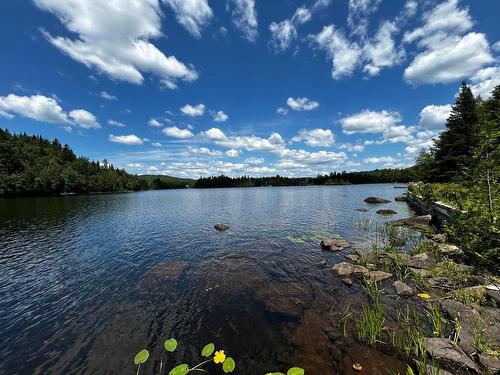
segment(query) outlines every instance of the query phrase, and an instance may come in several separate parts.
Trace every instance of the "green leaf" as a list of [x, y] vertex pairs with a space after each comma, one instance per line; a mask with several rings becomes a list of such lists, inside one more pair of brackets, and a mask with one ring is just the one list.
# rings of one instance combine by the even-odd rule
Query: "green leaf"
[[143, 349], [136, 354], [134, 358], [134, 364], [138, 365], [141, 364], [145, 363], [148, 360], [149, 356], [150, 355], [148, 350], [147, 349]]
[[268, 375], [286, 375], [284, 373], [280, 372], [275, 372], [271, 373], [266, 374]]
[[175, 367], [171, 370], [170, 369], [169, 375], [186, 375], [189, 371], [189, 366], [186, 364], [182, 364]]
[[230, 357], [227, 357], [224, 362], [223, 365], [223, 369], [224, 373], [229, 373], [233, 371], [234, 371], [236, 365], [234, 360]]
[[177, 341], [173, 338], [169, 338], [171, 339], [167, 339], [164, 343], [164, 347], [166, 351], [171, 352], [175, 351], [175, 350], [177, 346]]
[[287, 371], [287, 375], [304, 375], [305, 371], [304, 369], [296, 367], [292, 367]]
[[203, 349], [202, 350], [201, 355], [205, 357], [209, 357], [213, 353], [215, 349], [215, 345], [212, 343], [208, 343], [210, 344], [205, 345]]

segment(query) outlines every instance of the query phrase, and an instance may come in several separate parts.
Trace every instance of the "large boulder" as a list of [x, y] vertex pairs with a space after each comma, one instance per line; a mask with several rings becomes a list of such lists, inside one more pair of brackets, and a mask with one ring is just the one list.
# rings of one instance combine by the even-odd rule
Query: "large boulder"
[[218, 223], [214, 225], [214, 228], [218, 231], [224, 231], [228, 229], [229, 227], [227, 225], [220, 223]]
[[333, 267], [333, 271], [337, 273], [337, 275], [343, 278], [363, 275], [369, 272], [369, 270], [365, 267], [357, 265], [354, 265], [350, 263], [346, 262], [342, 262], [337, 264]]
[[364, 200], [366, 203], [375, 204], [389, 203], [390, 201], [386, 199], [378, 197], [371, 196], [364, 199]]
[[377, 281], [382, 281], [386, 279], [390, 278], [394, 275], [393, 274], [382, 271], [374, 270], [376, 271], [370, 271], [368, 274], [369, 277], [374, 281], [379, 282]]
[[393, 221], [391, 224], [397, 226], [403, 226], [416, 227], [416, 228], [429, 225], [433, 217], [429, 214], [430, 215], [415, 216], [407, 218], [405, 218]]
[[402, 259], [401, 262], [404, 265], [414, 268], [424, 269], [428, 270], [432, 269], [435, 265], [436, 261], [433, 256], [426, 253], [422, 253], [415, 255], [408, 259]]
[[479, 354], [478, 359], [479, 359], [479, 363], [486, 369], [488, 374], [498, 374], [500, 371], [500, 359], [496, 357], [488, 355], [483, 354]]
[[332, 251], [338, 252], [350, 247], [351, 247], [351, 244], [347, 241], [343, 239], [334, 239], [330, 240], [321, 240], [320, 245], [323, 250]]
[[441, 254], [441, 255], [446, 256], [450, 258], [459, 258], [463, 256], [463, 251], [455, 245], [443, 243], [439, 243], [438, 245], [438, 249]]
[[393, 285], [394, 287], [398, 296], [407, 297], [412, 295], [415, 293], [414, 289], [409, 286], [403, 282], [398, 280], [393, 283]]
[[450, 367], [458, 371], [465, 371], [469, 373], [477, 374], [481, 372], [479, 369], [469, 356], [467, 356], [459, 347], [455, 345], [453, 341], [449, 339], [437, 338], [425, 338], [428, 354], [434, 359], [449, 366]]

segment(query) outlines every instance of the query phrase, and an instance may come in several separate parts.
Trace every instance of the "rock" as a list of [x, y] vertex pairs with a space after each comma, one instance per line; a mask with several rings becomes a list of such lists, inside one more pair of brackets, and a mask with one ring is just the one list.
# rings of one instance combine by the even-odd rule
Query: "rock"
[[487, 296], [496, 301], [496, 304], [500, 306], [500, 291], [496, 290], [494, 290], [486, 289], [486, 292]]
[[428, 279], [428, 282], [431, 287], [446, 290], [453, 290], [455, 286], [454, 285], [452, 281], [447, 278], [443, 277], [433, 277]]
[[344, 284], [348, 286], [352, 286], [352, 282], [353, 283], [351, 278], [342, 278], [342, 280], [341, 280]]
[[395, 238], [391, 238], [390, 241], [393, 246], [395, 246], [399, 247], [405, 245], [406, 242], [404, 238], [398, 237], [393, 237]]
[[363, 275], [367, 273], [368, 273], [368, 269], [362, 266], [356, 265], [354, 265], [350, 263], [344, 262], [342, 262], [337, 264], [333, 267], [333, 271], [337, 273], [338, 276], [343, 277], [349, 277]]
[[446, 241], [446, 237], [445, 235], [440, 233], [441, 234], [435, 234], [432, 238], [432, 240], [438, 243], [445, 243]]
[[370, 196], [363, 200], [367, 203], [374, 204], [376, 204], [389, 203], [390, 201], [386, 199], [377, 197]]
[[367, 267], [370, 271], [374, 271], [378, 268], [377, 267], [376, 265], [372, 263], [368, 263], [367, 265], [366, 263], [366, 269]]
[[320, 262], [320, 266], [325, 267], [327, 265], [327, 261], [325, 260], [324, 260]]
[[320, 244], [320, 245], [323, 250], [332, 251], [338, 252], [350, 247], [351, 247], [351, 244], [347, 241], [343, 239], [335, 239], [331, 240], [322, 240]]
[[[453, 375], [452, 373], [430, 365], [426, 365], [426, 374], [429, 375]], [[423, 363], [419, 362], [419, 365], [421, 366], [425, 365]]]
[[438, 245], [438, 249], [441, 254], [448, 257], [453, 258], [458, 258], [462, 256], [463, 256], [463, 252], [461, 249], [454, 245], [443, 243], [439, 243]]
[[391, 209], [379, 209], [381, 210], [377, 210], [376, 213], [380, 215], [392, 215], [397, 214], [397, 212]]
[[227, 225], [220, 223], [218, 223], [214, 225], [214, 227], [216, 230], [221, 232], [227, 230], [229, 227]]
[[354, 254], [349, 254], [345, 255], [345, 257], [346, 258], [354, 262], [357, 262], [358, 261], [360, 257], [358, 255]]
[[382, 281], [386, 279], [391, 278], [393, 275], [390, 273], [385, 272], [381, 271], [370, 271], [368, 274], [371, 279], [375, 281]]
[[398, 226], [407, 226], [414, 227], [425, 226], [429, 225], [432, 219], [432, 215], [424, 215], [422, 216], [415, 216], [407, 218], [401, 219], [391, 222], [391, 224]]
[[273, 313], [298, 319], [311, 301], [313, 296], [312, 290], [308, 284], [289, 282], [271, 282], [267, 287], [257, 291], [255, 295], [256, 300], [262, 303], [267, 311]]
[[369, 210], [365, 208], [357, 208], [356, 211], [363, 212], [368, 212]]
[[488, 373], [495, 374], [497, 374], [500, 370], [500, 360], [499, 358], [488, 355], [483, 354], [479, 354], [478, 358], [481, 365], [482, 366], [486, 369], [487, 369]]
[[187, 267], [187, 263], [179, 261], [165, 261], [157, 264], [147, 271], [138, 285], [139, 289], [147, 293], [164, 293], [165, 289], [173, 287], [181, 275]]
[[431, 274], [429, 270], [424, 269], [414, 268], [410, 267], [411, 271], [415, 274], [417, 274], [421, 276], [419, 277], [427, 278], [431, 276]]
[[402, 259], [401, 262], [404, 265], [414, 268], [424, 269], [429, 270], [433, 268], [435, 266], [436, 262], [433, 256], [430, 255], [426, 253], [421, 253], [416, 255], [415, 255], [408, 259]]
[[401, 281], [398, 280], [394, 282], [393, 285], [396, 290], [397, 295], [400, 296], [405, 297], [413, 295], [415, 293], [414, 289], [409, 286]]
[[445, 363], [449, 366], [455, 369], [461, 369], [476, 374], [480, 373], [479, 369], [473, 361], [458, 347], [450, 339], [436, 338], [426, 338], [427, 351], [432, 358]]
[[402, 202], [406, 201], [406, 196], [404, 195], [399, 195], [395, 197], [395, 201]]

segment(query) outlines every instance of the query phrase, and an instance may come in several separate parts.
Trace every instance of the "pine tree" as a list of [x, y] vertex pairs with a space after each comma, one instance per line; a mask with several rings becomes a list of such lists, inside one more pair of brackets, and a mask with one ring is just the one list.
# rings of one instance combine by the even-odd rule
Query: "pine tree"
[[478, 104], [472, 92], [465, 82], [462, 82], [460, 92], [456, 100], [451, 113], [446, 123], [446, 130], [441, 134], [434, 147], [435, 156], [434, 163], [431, 173], [432, 179], [436, 181], [450, 181], [462, 173], [471, 165], [473, 150], [476, 137], [476, 127], [478, 120]]

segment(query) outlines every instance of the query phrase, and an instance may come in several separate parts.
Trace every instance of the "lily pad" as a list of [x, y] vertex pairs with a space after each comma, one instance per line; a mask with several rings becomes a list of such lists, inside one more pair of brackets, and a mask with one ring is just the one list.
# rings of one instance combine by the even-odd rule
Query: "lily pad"
[[305, 240], [303, 238], [299, 237], [287, 236], [287, 239], [291, 242], [297, 244], [301, 244], [305, 242]]
[[215, 349], [215, 345], [212, 343], [208, 343], [210, 344], [205, 345], [203, 349], [202, 350], [201, 355], [205, 357], [209, 357], [213, 353]]
[[177, 342], [174, 338], [170, 338], [164, 342], [164, 347], [166, 351], [171, 352], [175, 351], [175, 350], [177, 346]]
[[223, 364], [223, 369], [224, 373], [228, 373], [233, 372], [236, 366], [235, 362], [231, 357], [227, 357]]
[[143, 349], [136, 354], [134, 358], [134, 364], [138, 365], [141, 364], [145, 363], [148, 360], [149, 356], [150, 355], [148, 350], [147, 349]]
[[175, 367], [171, 370], [170, 369], [169, 375], [186, 375], [189, 371], [189, 366], [186, 364], [182, 364]]
[[292, 367], [287, 371], [287, 375], [304, 375], [305, 371], [304, 369], [297, 367]]

